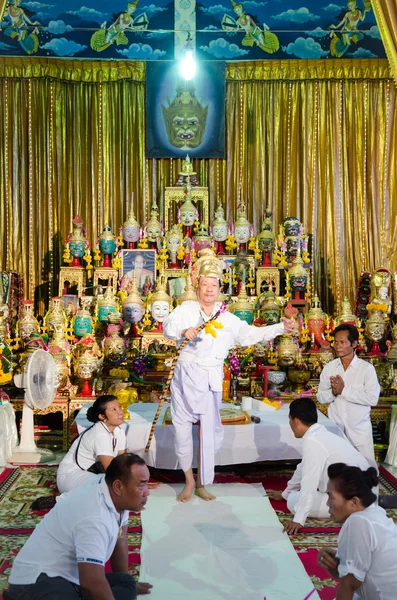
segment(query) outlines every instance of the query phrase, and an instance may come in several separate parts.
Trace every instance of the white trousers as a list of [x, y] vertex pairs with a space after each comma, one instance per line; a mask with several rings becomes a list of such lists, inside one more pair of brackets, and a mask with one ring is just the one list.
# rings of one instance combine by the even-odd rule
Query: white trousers
[[363, 429], [358, 432], [346, 423], [343, 423], [340, 418], [329, 409], [328, 412], [328, 416], [330, 420], [337, 424], [344, 433], [354, 447], [372, 464], [376, 462], [375, 457], [371, 422], [369, 421]]
[[[329, 509], [326, 503], [328, 498], [327, 494], [316, 491], [313, 502], [312, 507], [308, 516], [313, 518], [320, 519], [325, 519], [330, 517]], [[295, 514], [297, 505], [300, 499], [300, 492], [296, 491], [290, 493], [287, 499], [287, 506], [291, 513]]]
[[212, 484], [214, 477], [215, 455], [220, 448], [223, 438], [223, 429], [220, 417], [220, 409], [223, 392], [211, 390], [211, 370], [201, 368], [196, 364], [183, 364], [177, 365], [171, 385], [171, 412], [175, 435], [174, 440], [175, 450], [180, 466], [185, 473], [193, 466], [193, 436], [192, 425], [200, 420], [200, 454], [199, 458], [201, 481], [203, 485]]
[[65, 472], [57, 473], [57, 485], [58, 489], [61, 494], [67, 493], [76, 489], [88, 481], [92, 481], [92, 478], [99, 476], [95, 474], [87, 471], [79, 469], [76, 465], [76, 469], [70, 472]]

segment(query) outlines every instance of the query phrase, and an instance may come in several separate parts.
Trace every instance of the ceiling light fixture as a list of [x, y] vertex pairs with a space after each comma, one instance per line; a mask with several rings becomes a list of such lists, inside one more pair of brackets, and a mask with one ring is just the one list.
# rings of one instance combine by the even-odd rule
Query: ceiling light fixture
[[185, 80], [191, 80], [195, 76], [197, 68], [194, 56], [194, 47], [190, 33], [191, 32], [187, 32], [187, 36], [186, 43], [182, 51], [182, 58], [180, 62], [179, 69], [180, 73]]

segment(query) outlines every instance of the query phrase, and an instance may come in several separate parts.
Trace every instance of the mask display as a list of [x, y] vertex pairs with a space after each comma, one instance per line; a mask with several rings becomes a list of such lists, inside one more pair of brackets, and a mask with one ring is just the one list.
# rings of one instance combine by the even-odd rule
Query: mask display
[[73, 258], [71, 265], [75, 267], [81, 266], [81, 259], [85, 253], [85, 248], [89, 245], [85, 235], [82, 218], [78, 214], [73, 220], [73, 229], [66, 239], [66, 243], [68, 248], [70, 249], [70, 253]]
[[134, 272], [132, 279], [129, 295], [125, 299], [123, 303], [123, 317], [125, 321], [129, 323], [134, 324], [138, 323], [142, 318], [145, 312], [145, 307], [136, 285], [136, 278]]
[[93, 326], [92, 319], [88, 306], [82, 298], [82, 306], [80, 310], [76, 314], [73, 320], [73, 329], [74, 333], [77, 337], [81, 337], [88, 334], [92, 333]]
[[197, 98], [193, 81], [179, 80], [177, 85], [174, 99], [170, 102], [167, 107], [163, 105], [161, 107], [166, 129], [168, 140], [171, 145], [178, 148], [195, 148], [201, 144], [203, 140], [206, 126], [208, 110], [208, 105], [204, 106]]
[[134, 214], [133, 203], [131, 202], [130, 210], [129, 215], [125, 222], [123, 224], [122, 228], [122, 232], [123, 238], [127, 245], [132, 245], [138, 242], [140, 234], [140, 225], [136, 218]]
[[99, 246], [102, 253], [108, 255], [112, 255], [116, 248], [115, 237], [113, 234], [109, 225], [105, 225], [102, 233], [99, 239]]
[[118, 309], [118, 305], [115, 297], [113, 291], [113, 287], [108, 287], [106, 290], [104, 295], [99, 298], [98, 303], [98, 320], [103, 324], [109, 323], [109, 315], [117, 311]]
[[244, 202], [241, 201], [237, 209], [237, 218], [235, 222], [235, 228], [234, 233], [237, 243], [241, 245], [247, 243], [250, 237], [251, 225], [246, 217], [246, 208]]

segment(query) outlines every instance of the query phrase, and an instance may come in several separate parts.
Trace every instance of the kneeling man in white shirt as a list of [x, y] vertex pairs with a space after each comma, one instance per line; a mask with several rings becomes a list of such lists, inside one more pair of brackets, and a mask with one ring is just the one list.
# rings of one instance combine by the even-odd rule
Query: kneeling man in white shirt
[[[15, 559], [10, 575], [8, 592], [4, 592], [4, 600], [42, 600], [46, 599], [75, 600], [88, 597], [92, 600], [134, 600], [137, 593], [149, 593], [151, 585], [143, 583], [135, 584], [135, 580], [128, 572], [127, 526], [129, 511], [141, 511], [145, 506], [149, 492], [148, 488], [149, 472], [145, 462], [135, 454], [128, 453], [117, 456], [109, 465], [105, 475], [100, 475], [64, 497], [41, 521]], [[105, 564], [109, 559], [113, 573], [105, 573]]]
[[348, 440], [329, 431], [323, 426], [317, 423], [318, 415], [315, 403], [309, 398], [299, 398], [291, 403], [289, 414], [290, 426], [296, 438], [302, 438], [302, 461], [298, 465], [284, 492], [274, 492], [269, 494], [269, 498], [277, 500], [286, 500], [288, 508], [295, 517], [285, 525], [284, 530], [288, 533], [293, 534], [300, 530], [309, 516], [320, 519], [330, 517], [327, 499], [328, 468], [331, 464], [340, 462], [366, 470], [370, 466], [366, 458], [352, 446]]

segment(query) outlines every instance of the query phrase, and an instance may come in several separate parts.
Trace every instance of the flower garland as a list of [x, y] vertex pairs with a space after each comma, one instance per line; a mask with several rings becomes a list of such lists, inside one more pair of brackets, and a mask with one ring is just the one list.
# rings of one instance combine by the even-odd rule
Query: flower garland
[[234, 235], [230, 233], [226, 236], [225, 247], [228, 252], [232, 252], [236, 247], [237, 249], [237, 244], [236, 239]]

